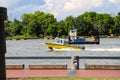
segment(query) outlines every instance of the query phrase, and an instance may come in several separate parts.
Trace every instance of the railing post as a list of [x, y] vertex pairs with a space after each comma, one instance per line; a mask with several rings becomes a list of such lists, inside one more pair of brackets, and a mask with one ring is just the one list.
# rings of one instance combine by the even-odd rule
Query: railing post
[[6, 19], [7, 15], [7, 9], [3, 7], [0, 7], [0, 80], [6, 80], [6, 73], [5, 60], [6, 47], [5, 38], [4, 25], [4, 20]]
[[71, 56], [71, 69], [74, 70], [78, 70], [79, 68], [79, 56]]

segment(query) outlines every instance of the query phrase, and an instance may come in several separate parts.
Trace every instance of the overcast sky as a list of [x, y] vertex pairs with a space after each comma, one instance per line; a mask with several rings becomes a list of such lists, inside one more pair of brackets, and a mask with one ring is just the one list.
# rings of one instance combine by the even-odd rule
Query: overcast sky
[[42, 11], [46, 13], [50, 13], [54, 14], [55, 18], [57, 18], [57, 20], [60, 20], [65, 19], [66, 16], [70, 16], [70, 15], [74, 16], [74, 17], [84, 13], [84, 12], [89, 11], [87, 12], [94, 11], [98, 13], [108, 13], [114, 15], [116, 15], [119, 11], [120, 13], [120, 0], [0, 0], [0, 7], [7, 7], [8, 11], [8, 16], [10, 20], [15, 18], [20, 20], [21, 19], [21, 15], [25, 13], [33, 13], [33, 12], [38, 10]]

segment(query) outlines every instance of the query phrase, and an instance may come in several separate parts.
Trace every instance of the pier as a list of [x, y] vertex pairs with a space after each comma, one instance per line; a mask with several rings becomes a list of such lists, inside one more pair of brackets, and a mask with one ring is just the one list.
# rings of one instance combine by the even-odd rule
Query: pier
[[[101, 60], [102, 62], [102, 59], [104, 63], [104, 60], [114, 60], [112, 61], [116, 60], [120, 60], [120, 57], [118, 56], [64, 56], [66, 57], [61, 56], [57, 56], [56, 57], [54, 56], [55, 57], [51, 56], [46, 57], [48, 56], [43, 56], [39, 57], [37, 56], [31, 57], [25, 56], [27, 57], [6, 57], [6, 60], [16, 60], [16, 59], [20, 61], [21, 60], [40, 60], [45, 62], [43, 63], [38, 63], [35, 65], [39, 64], [37, 65], [43, 64], [41, 65], [46, 64], [46, 65], [49, 64], [47, 65], [52, 64], [50, 65], [54, 64], [58, 65], [56, 64], [64, 64], [68, 67], [64, 67], [67, 69], [73, 69], [80, 70], [78, 69], [82, 70], [80, 69], [84, 70], [86, 65], [87, 64], [91, 64], [96, 65], [94, 64], [99, 65], [106, 65], [102, 63], [103, 62], [99, 63], [93, 63], [95, 64], [91, 63], [87, 63], [85, 62], [84, 64], [80, 64], [83, 63], [82, 60], [91, 60], [92, 61], [93, 60], [98, 61], [96, 60]], [[62, 61], [66, 62], [67, 59], [67, 63], [60, 63], [58, 60], [58, 63], [57, 61], [58, 59], [60, 60], [64, 60]], [[46, 60], [50, 60], [49, 61], [51, 60], [54, 61], [52, 60], [56, 61], [57, 63], [53, 62], [47, 62]], [[120, 69], [120, 65], [119, 64], [115, 64], [109, 63], [112, 65], [118, 65]], [[24, 68], [28, 68], [29, 67], [24, 64], [24, 66], [27, 66]], [[80, 66], [83, 65], [82, 67]]]
[[94, 78], [119, 78], [120, 76], [120, 65], [118, 64], [105, 64], [107, 65], [103, 64], [85, 64], [85, 68], [83, 69], [79, 68], [81, 59], [97, 59], [95, 60], [100, 59], [114, 59], [112, 60], [120, 59], [120, 57], [101, 57], [93, 56], [95, 57], [87, 56], [72, 56], [68, 57], [6, 57], [7, 61], [9, 58], [9, 60], [20, 59], [18, 60], [29, 59], [34, 59], [32, 60], [37, 59], [35, 60], [39, 59], [43, 59], [41, 60], [48, 59], [52, 59], [57, 60], [58, 58], [61, 59], [71, 59], [69, 60], [71, 64], [71, 68], [68, 68], [68, 64], [63, 64], [59, 63], [55, 64], [53, 63], [48, 64], [44, 63], [40, 64], [42, 63], [36, 64], [29, 64], [29, 67], [27, 68], [24, 67], [27, 65], [23, 64], [16, 64], [6, 65], [7, 71], [6, 69], [7, 73], [7, 78], [10, 79], [17, 78], [15, 79], [20, 78], [29, 78], [38, 77], [36, 78], [43, 77], [41, 78], [50, 77], [48, 78], [53, 77], [66, 77], [68, 78], [73, 77], [77, 77]]

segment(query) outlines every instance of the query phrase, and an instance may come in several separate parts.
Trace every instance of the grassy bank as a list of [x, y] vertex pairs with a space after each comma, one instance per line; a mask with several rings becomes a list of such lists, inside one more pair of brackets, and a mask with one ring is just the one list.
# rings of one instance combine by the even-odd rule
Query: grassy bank
[[[32, 36], [28, 35], [30, 36], [21, 35], [17, 35], [15, 36], [5, 38], [8, 39], [30, 39], [43, 38], [43, 37], [38, 37]], [[105, 36], [104, 37], [103, 35], [98, 37], [102, 38], [120, 38], [120, 36]], [[80, 38], [93, 38], [93, 36], [77, 36]], [[51, 36], [47, 36], [44, 38], [51, 38], [49, 39], [56, 38]], [[68, 36], [61, 36], [61, 38], [68, 38]]]
[[120, 80], [120, 78], [29, 78], [27, 79], [6, 79], [9, 80]]
[[37, 39], [39, 37], [27, 36], [22, 35], [20, 36], [21, 35], [18, 35], [14, 36], [5, 38], [9, 40], [16, 39], [16, 40], [23, 39]]

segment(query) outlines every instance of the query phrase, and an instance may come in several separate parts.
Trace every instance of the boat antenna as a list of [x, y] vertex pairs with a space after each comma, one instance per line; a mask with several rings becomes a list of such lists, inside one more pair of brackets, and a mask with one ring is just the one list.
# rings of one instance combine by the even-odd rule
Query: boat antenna
[[57, 37], [59, 37], [59, 31], [57, 34]]

